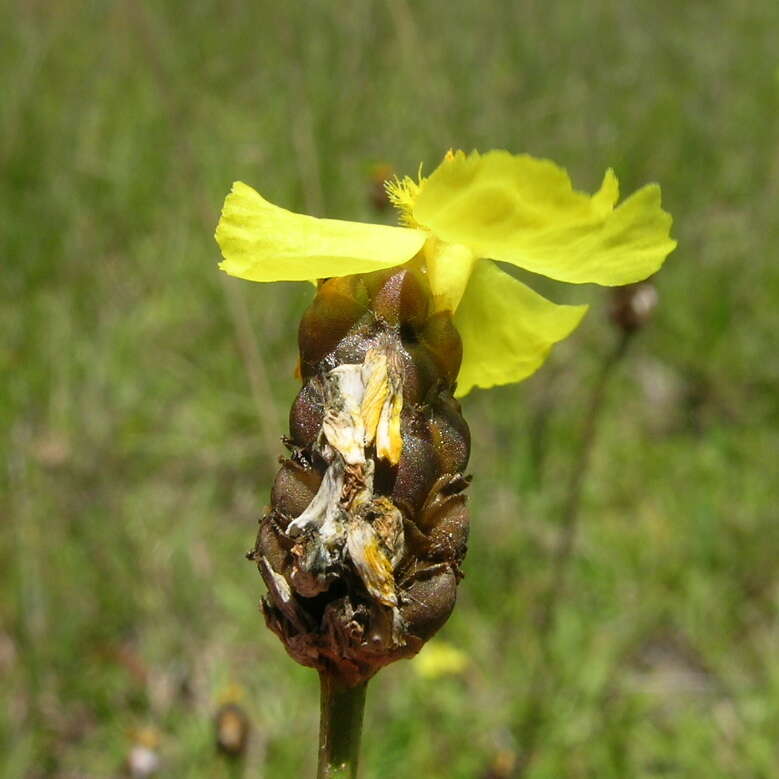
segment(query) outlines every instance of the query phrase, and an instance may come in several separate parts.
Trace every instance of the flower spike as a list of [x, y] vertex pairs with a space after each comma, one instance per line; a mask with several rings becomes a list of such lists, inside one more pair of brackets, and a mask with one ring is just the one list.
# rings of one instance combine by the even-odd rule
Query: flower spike
[[268, 591], [261, 604], [266, 621], [296, 661], [319, 670], [322, 693], [319, 776], [354, 773], [366, 682], [384, 665], [416, 654], [450, 617], [467, 547], [469, 516], [466, 504], [470, 434], [457, 399], [473, 389], [521, 381], [538, 369], [554, 344], [574, 331], [588, 307], [553, 304], [499, 268], [496, 260], [567, 282], [619, 285], [644, 279], [658, 268], [676, 244], [669, 236], [671, 217], [660, 208], [659, 187], [648, 185], [618, 205], [618, 181], [610, 169], [594, 196], [575, 191], [566, 172], [551, 162], [497, 150], [483, 155], [449, 151], [430, 177], [397, 179], [386, 187], [406, 226], [392, 227], [313, 218], [272, 205], [246, 184], [236, 182], [226, 200], [216, 234], [227, 273], [254, 281], [320, 280], [298, 329], [300, 389], [290, 409], [289, 457], [282, 459], [250, 558], [256, 563]]

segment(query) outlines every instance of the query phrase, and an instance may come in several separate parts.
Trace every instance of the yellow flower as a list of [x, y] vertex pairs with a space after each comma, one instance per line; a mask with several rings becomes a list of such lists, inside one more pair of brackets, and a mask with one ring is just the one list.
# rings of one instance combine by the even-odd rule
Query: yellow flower
[[427, 643], [421, 652], [413, 658], [412, 665], [419, 676], [428, 679], [435, 679], [447, 675], [459, 675], [465, 671], [469, 663], [469, 659], [466, 653], [452, 645], [440, 639], [433, 639]]
[[463, 396], [475, 386], [486, 387], [520, 381], [534, 372], [542, 363], [553, 344], [572, 333], [588, 307], [553, 304], [504, 272], [492, 260], [508, 263], [559, 281], [617, 286], [639, 281], [656, 272], [676, 244], [669, 236], [672, 217], [661, 209], [659, 186], [647, 184], [616, 207], [619, 182], [609, 168], [598, 191], [591, 196], [574, 190], [567, 172], [550, 161], [502, 151], [450, 153], [428, 178], [396, 180], [387, 188], [391, 201], [400, 209], [403, 226], [396, 227], [317, 218], [293, 213], [269, 203], [248, 185], [236, 181], [225, 202], [215, 236], [225, 260], [219, 266], [229, 274], [254, 281], [307, 280], [369, 272], [416, 260], [426, 271], [437, 308], [451, 310], [464, 344], [457, 396]]

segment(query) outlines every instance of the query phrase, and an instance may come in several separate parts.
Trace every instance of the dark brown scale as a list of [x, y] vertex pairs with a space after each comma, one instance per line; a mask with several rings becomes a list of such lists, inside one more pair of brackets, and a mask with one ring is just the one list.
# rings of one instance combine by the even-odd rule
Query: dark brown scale
[[423, 437], [410, 431], [410, 424], [403, 432], [403, 449], [391, 493], [392, 501], [402, 509], [406, 509], [412, 519], [422, 506], [437, 478], [441, 475], [437, 468], [438, 458], [433, 443], [427, 435]]
[[454, 384], [462, 361], [462, 343], [459, 334], [456, 330], [449, 312], [438, 312], [429, 318], [419, 333], [419, 341], [427, 349], [437, 365], [440, 376], [447, 386]]
[[410, 627], [410, 632], [419, 642], [419, 647], [436, 633], [445, 622], [453, 610], [456, 598], [456, 588], [458, 577], [453, 567], [442, 563], [437, 566], [429, 566], [419, 571], [409, 581], [405, 589], [404, 604], [401, 608], [401, 613]]
[[275, 480], [271, 492], [271, 504], [276, 511], [290, 518], [298, 516], [304, 511], [316, 494], [322, 479], [322, 474], [314, 468], [307, 469], [290, 459], [284, 459]]
[[417, 342], [406, 340], [402, 342], [401, 356], [404, 368], [404, 405], [414, 406], [425, 402], [441, 381], [440, 371], [434, 358], [429, 349]]
[[433, 560], [450, 561], [461, 563], [467, 547], [468, 529], [468, 515], [465, 495], [459, 494], [448, 498], [429, 520], [434, 525], [429, 534], [430, 544], [428, 551], [429, 558]]
[[289, 519], [271, 512], [261, 523], [258, 535], [257, 546], [268, 561], [272, 569], [285, 575], [287, 574], [289, 552], [293, 545], [282, 532], [289, 523]]
[[302, 318], [299, 329], [299, 344], [301, 363], [301, 373], [304, 381], [319, 371], [319, 364], [327, 354], [337, 347], [362, 317], [369, 319], [368, 310], [369, 299], [364, 284], [360, 283], [357, 277], [344, 277], [326, 281], [320, 288], [327, 286], [326, 294], [317, 294]]
[[[349, 685], [367, 679], [382, 666], [398, 658], [412, 656], [444, 624], [453, 607], [467, 541], [468, 515], [464, 491], [468, 481], [463, 475], [470, 452], [470, 435], [453, 392], [462, 356], [461, 341], [448, 312], [434, 312], [426, 276], [411, 268], [395, 268], [364, 275], [322, 281], [300, 324], [299, 339], [302, 386], [290, 411], [290, 431], [293, 459], [284, 459], [271, 491], [271, 510], [262, 520], [252, 559], [256, 560], [270, 591], [262, 603], [268, 624], [279, 636], [292, 656], [305, 665], [337, 671]], [[290, 539], [285, 530], [292, 519], [302, 515], [317, 493], [327, 466], [315, 449], [323, 419], [322, 377], [331, 369], [343, 363], [362, 363], [368, 350], [389, 338], [396, 342], [403, 370], [402, 453], [396, 466], [382, 460], [375, 462], [374, 496], [387, 496], [403, 515], [404, 555], [393, 572], [403, 633], [398, 641], [390, 609], [374, 601], [350, 566], [341, 564], [323, 573], [325, 592], [319, 592], [293, 572], [294, 561], [308, 549], [305, 538]]]
[[470, 451], [470, 434], [469, 429], [462, 415], [459, 402], [448, 394], [440, 394], [430, 406], [430, 413], [427, 421], [429, 435], [438, 458], [438, 470], [442, 473], [456, 473], [463, 472], [467, 467]]
[[366, 319], [358, 323], [350, 334], [346, 336], [328, 356], [322, 362], [319, 366], [320, 370], [328, 370], [339, 365], [349, 363], [362, 363], [368, 350], [377, 345], [381, 331], [376, 322], [370, 314]]
[[307, 381], [300, 390], [293, 403], [290, 413], [289, 422], [291, 439], [298, 446], [308, 448], [312, 447], [321, 429], [324, 409], [322, 392], [316, 381]]
[[390, 269], [389, 271], [379, 272], [366, 277], [366, 288], [372, 296], [372, 310], [377, 317], [393, 328], [419, 328], [423, 326], [428, 317], [429, 301], [426, 288], [418, 273], [407, 269], [402, 270]]

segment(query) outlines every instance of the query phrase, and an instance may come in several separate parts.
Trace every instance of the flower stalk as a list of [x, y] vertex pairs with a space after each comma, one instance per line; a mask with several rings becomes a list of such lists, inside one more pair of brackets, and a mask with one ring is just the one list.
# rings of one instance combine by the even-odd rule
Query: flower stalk
[[352, 687], [347, 686], [334, 673], [320, 671], [320, 724], [317, 779], [354, 779], [357, 773], [367, 681]]

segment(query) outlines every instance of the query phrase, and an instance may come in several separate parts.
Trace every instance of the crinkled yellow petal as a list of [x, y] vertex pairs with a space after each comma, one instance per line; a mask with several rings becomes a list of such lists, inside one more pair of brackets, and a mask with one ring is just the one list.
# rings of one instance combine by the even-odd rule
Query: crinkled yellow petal
[[636, 282], [655, 272], [676, 244], [669, 236], [672, 218], [660, 206], [660, 187], [648, 184], [614, 209], [618, 193], [617, 179], [611, 170], [607, 171], [599, 191], [592, 196], [575, 191], [566, 171], [549, 161], [501, 151], [485, 153], [459, 154], [441, 164], [422, 184], [414, 203], [413, 216], [418, 225], [429, 228], [440, 240], [468, 246], [477, 255], [507, 262], [558, 280], [575, 283], [591, 282], [611, 286]]
[[475, 386], [484, 388], [520, 381], [535, 372], [542, 364], [553, 344], [568, 336], [577, 326], [586, 312], [587, 305], [570, 306], [554, 304], [501, 270], [490, 260], [478, 260], [468, 286], [454, 317], [455, 324], [462, 338], [463, 359], [455, 395], [461, 398]]
[[219, 267], [229, 274], [254, 281], [305, 280], [363, 273], [401, 264], [409, 260], [422, 248], [427, 234], [413, 229], [318, 218], [297, 214], [269, 203], [252, 188], [241, 182], [235, 182], [225, 202], [215, 236], [224, 257]]

